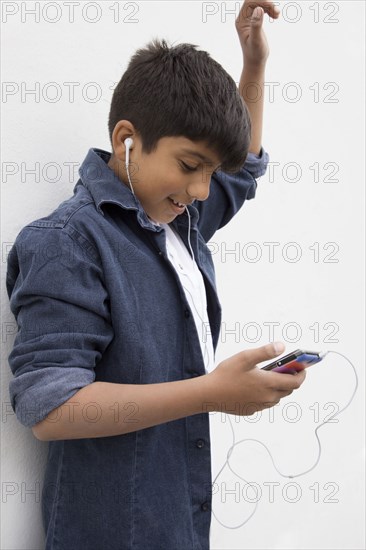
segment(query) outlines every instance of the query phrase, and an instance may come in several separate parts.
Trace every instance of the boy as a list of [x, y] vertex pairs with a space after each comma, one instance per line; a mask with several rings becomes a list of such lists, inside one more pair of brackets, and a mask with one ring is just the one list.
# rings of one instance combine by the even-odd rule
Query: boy
[[[263, 100], [248, 104], [250, 115], [231, 77], [207, 54], [186, 43], [172, 48], [157, 39], [135, 53], [113, 95], [109, 118], [109, 129], [113, 153], [91, 148], [81, 167], [73, 196], [44, 218], [31, 222], [19, 234], [8, 258], [7, 289], [19, 329], [9, 361], [14, 377], [9, 387], [12, 406], [20, 422], [31, 428], [38, 439], [50, 442], [42, 495], [42, 513], [47, 550], [167, 550], [208, 549], [211, 514], [211, 475], [209, 411], [238, 412], [249, 414], [273, 405], [302, 384], [304, 373], [293, 376], [261, 371], [255, 364], [281, 354], [284, 346], [272, 344], [236, 354], [213, 369], [222, 313], [216, 293], [214, 267], [206, 242], [235, 215], [245, 200], [255, 196], [256, 180], [265, 170], [268, 157], [261, 146]], [[244, 69], [239, 88], [244, 92], [250, 82], [262, 87], [268, 50], [262, 28], [264, 10], [274, 18], [279, 15], [270, 1], [244, 2], [235, 24], [244, 54]], [[207, 337], [201, 337], [204, 327], [211, 329]]]

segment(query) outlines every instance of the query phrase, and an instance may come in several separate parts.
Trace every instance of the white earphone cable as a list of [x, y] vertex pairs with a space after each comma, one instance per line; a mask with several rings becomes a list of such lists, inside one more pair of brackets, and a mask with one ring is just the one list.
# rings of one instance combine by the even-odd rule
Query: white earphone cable
[[135, 195], [135, 193], [132, 184], [129, 172], [129, 168], [128, 166], [129, 162], [128, 155], [129, 148], [127, 146], [126, 165], [126, 169], [130, 186], [131, 188], [132, 193]]
[[[213, 486], [225, 467], [227, 465], [233, 474], [244, 481], [248, 482], [232, 469], [229, 459], [234, 448], [238, 445], [247, 441], [255, 442], [263, 446], [269, 455], [274, 468], [280, 476], [291, 479], [302, 476], [310, 472], [316, 467], [320, 460], [322, 449], [320, 440], [318, 434], [319, 429], [335, 418], [341, 413], [347, 409], [353, 400], [358, 387], [358, 376], [355, 368], [352, 362], [345, 356], [339, 352], [335, 351], [328, 351], [325, 355], [332, 353], [339, 355], [345, 359], [352, 367], [355, 377], [355, 386], [351, 395], [344, 407], [329, 417], [316, 428], [314, 432], [317, 440], [318, 448], [318, 455], [313, 465], [306, 470], [297, 474], [285, 474], [280, 471], [276, 465], [273, 456], [268, 447], [262, 441], [251, 438], [246, 438], [235, 442], [235, 434], [229, 414], [228, 417], [233, 436], [233, 443], [230, 447], [227, 453], [227, 458], [221, 469], [220, 469], [213, 482]], [[223, 526], [230, 529], [237, 529], [246, 524], [256, 511], [258, 504], [258, 500], [257, 500], [253, 511], [242, 523], [236, 526], [227, 526], [220, 521], [212, 509], [212, 512], [218, 522]]]

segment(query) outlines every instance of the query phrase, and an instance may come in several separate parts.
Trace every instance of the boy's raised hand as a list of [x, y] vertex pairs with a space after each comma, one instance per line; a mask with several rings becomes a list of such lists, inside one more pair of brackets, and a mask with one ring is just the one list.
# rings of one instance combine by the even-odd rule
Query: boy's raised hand
[[235, 21], [236, 30], [237, 30], [244, 57], [244, 63], [253, 67], [253, 68], [265, 65], [267, 59], [269, 54], [269, 49], [266, 37], [262, 27], [265, 12], [272, 18], [277, 19], [280, 14], [279, 9], [275, 6], [274, 2], [265, 0], [245, 0]]

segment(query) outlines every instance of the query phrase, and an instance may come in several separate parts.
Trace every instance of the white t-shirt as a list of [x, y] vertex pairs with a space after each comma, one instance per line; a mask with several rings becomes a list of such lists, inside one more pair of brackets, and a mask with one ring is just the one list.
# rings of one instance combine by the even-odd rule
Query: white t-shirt
[[163, 227], [166, 233], [166, 244], [168, 257], [179, 277], [184, 290], [189, 305], [193, 315], [201, 348], [206, 373], [211, 372], [214, 367], [214, 353], [212, 339], [207, 311], [207, 304], [205, 287], [202, 275], [196, 263], [192, 258], [184, 243], [178, 233], [167, 224], [161, 222], [160, 226]]

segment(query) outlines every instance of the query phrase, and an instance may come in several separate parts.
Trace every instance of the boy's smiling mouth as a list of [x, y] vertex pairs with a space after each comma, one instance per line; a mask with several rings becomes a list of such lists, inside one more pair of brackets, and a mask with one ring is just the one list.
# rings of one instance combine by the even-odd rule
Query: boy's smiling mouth
[[180, 203], [173, 200], [172, 198], [168, 197], [169, 201], [170, 200], [172, 208], [174, 212], [174, 213], [181, 214], [183, 213], [186, 207], [187, 206], [183, 203]]
[[180, 202], [176, 201], [170, 197], [168, 197], [174, 204], [181, 207], [186, 206], [185, 204]]

